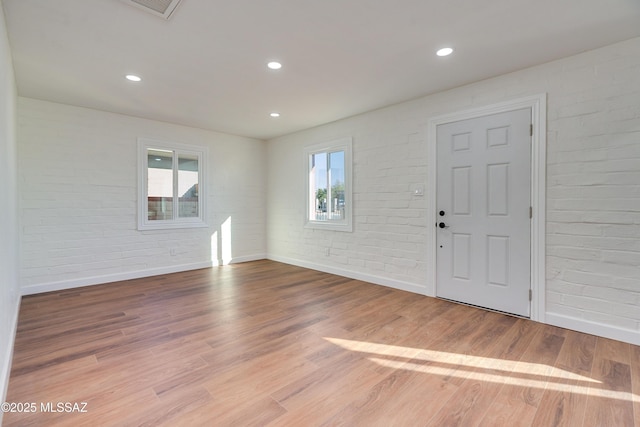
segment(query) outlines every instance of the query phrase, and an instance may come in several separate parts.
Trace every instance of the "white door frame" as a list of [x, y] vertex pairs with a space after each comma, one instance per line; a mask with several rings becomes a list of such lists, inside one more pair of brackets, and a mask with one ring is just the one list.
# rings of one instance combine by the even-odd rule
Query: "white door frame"
[[436, 200], [437, 168], [436, 129], [438, 125], [480, 117], [525, 108], [531, 108], [533, 128], [531, 159], [531, 195], [532, 211], [531, 234], [531, 288], [532, 292], [531, 311], [531, 319], [540, 322], [545, 322], [545, 256], [546, 192], [546, 93], [531, 96], [434, 117], [429, 119], [427, 133], [427, 166], [428, 170], [427, 189], [427, 263], [428, 273], [426, 288], [426, 295], [436, 297], [436, 291]]

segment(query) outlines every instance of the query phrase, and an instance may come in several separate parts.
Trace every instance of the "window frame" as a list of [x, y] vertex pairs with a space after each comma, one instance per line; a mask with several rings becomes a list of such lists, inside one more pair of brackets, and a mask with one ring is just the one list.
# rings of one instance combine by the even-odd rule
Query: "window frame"
[[[156, 230], [209, 227], [206, 221], [206, 184], [207, 180], [206, 171], [206, 162], [208, 158], [208, 147], [196, 146], [148, 138], [138, 138], [138, 214], [137, 229], [141, 231], [148, 230]], [[181, 218], [174, 215], [174, 219], [164, 220], [149, 220], [148, 215], [148, 149], [155, 149], [173, 151], [172, 169], [173, 173], [173, 193], [172, 201], [174, 214], [179, 214], [179, 197], [176, 193], [179, 165], [178, 159], [180, 155], [196, 156], [198, 160], [198, 216]]]
[[[352, 137], [347, 137], [309, 146], [304, 148], [304, 156], [306, 176], [305, 181], [305, 210], [304, 227], [310, 229], [327, 230], [347, 232], [353, 232], [353, 223], [352, 219], [353, 213], [352, 174]], [[344, 151], [344, 200], [345, 206], [344, 219], [340, 220], [317, 220], [311, 219], [312, 210], [315, 206], [315, 193], [311, 188], [311, 175], [312, 171], [311, 164], [311, 156], [324, 153], [328, 158], [330, 153], [338, 152]], [[328, 180], [328, 185], [330, 188], [331, 184]]]

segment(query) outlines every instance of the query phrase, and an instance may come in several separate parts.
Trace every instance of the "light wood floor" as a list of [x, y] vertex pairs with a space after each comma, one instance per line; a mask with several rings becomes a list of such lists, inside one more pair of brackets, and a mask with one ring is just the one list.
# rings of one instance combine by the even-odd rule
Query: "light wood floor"
[[[640, 347], [319, 272], [268, 261], [267, 260], [26, 297], [22, 303], [7, 402], [37, 403], [38, 413], [5, 413], [5, 426], [52, 425], [287, 426], [617, 426], [640, 426]], [[86, 413], [42, 413], [40, 404], [86, 403]]]

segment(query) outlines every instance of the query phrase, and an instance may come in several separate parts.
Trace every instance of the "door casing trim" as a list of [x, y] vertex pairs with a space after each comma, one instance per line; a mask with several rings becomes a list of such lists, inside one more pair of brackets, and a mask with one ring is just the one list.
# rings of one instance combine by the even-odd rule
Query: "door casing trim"
[[530, 288], [532, 292], [531, 309], [531, 320], [545, 323], [545, 299], [546, 295], [545, 276], [545, 244], [546, 204], [546, 106], [547, 95], [544, 93], [433, 117], [428, 120], [427, 131], [427, 207], [427, 272], [426, 295], [436, 297], [436, 230], [434, 225], [436, 221], [437, 162], [436, 131], [438, 125], [531, 107], [533, 130], [531, 152], [531, 202], [532, 210], [531, 233], [531, 277]]

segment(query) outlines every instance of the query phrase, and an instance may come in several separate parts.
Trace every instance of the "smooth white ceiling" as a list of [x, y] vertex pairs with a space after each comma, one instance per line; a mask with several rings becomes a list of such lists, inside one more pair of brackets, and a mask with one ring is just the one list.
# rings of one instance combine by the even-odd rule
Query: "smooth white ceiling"
[[[183, 0], [168, 22], [118, 0], [3, 0], [19, 95], [263, 139], [267, 139], [393, 104], [639, 36], [640, 32], [640, 0], [232, 0]], [[435, 51], [446, 45], [456, 49], [451, 57], [436, 58]], [[275, 59], [284, 63], [277, 73], [266, 68], [267, 61]], [[128, 73], [139, 74], [145, 80], [136, 85], [123, 78]], [[278, 120], [268, 117], [273, 110], [283, 114]]]

